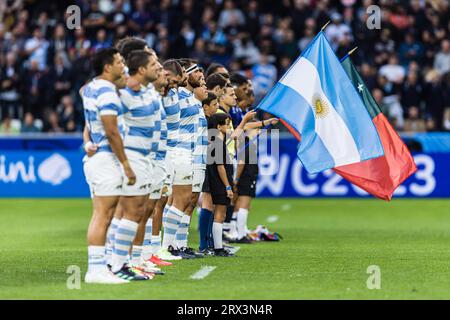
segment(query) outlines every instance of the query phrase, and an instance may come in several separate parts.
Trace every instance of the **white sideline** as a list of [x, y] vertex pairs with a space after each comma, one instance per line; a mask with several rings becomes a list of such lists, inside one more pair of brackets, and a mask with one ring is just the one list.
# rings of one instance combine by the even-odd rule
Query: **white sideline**
[[189, 277], [192, 279], [197, 280], [205, 279], [203, 278], [207, 277], [216, 267], [217, 266], [202, 266], [201, 269]]

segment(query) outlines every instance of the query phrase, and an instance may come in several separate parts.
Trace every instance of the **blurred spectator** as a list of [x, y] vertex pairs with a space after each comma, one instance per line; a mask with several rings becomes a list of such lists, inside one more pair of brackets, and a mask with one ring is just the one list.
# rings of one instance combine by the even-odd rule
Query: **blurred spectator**
[[336, 50], [344, 37], [351, 37], [351, 30], [349, 26], [342, 22], [342, 15], [336, 12], [331, 15], [331, 19], [332, 23], [325, 29], [325, 33], [327, 37], [330, 42], [333, 49]]
[[402, 130], [404, 122], [404, 113], [402, 107], [400, 103], [399, 95], [400, 91], [400, 85], [388, 81], [386, 77], [382, 75], [379, 75], [377, 81], [377, 86], [382, 90], [383, 94], [383, 103], [386, 107], [386, 109], [390, 119], [395, 119], [395, 127]]
[[22, 117], [22, 110], [20, 110], [20, 67], [17, 61], [16, 56], [13, 52], [9, 52], [6, 56], [5, 63], [1, 65], [0, 76], [0, 117], [4, 114], [8, 114], [14, 117]]
[[419, 116], [419, 108], [416, 106], [411, 106], [408, 110], [408, 117], [405, 121], [404, 126], [404, 131], [407, 132], [424, 132], [426, 131], [426, 127], [425, 120], [421, 119]]
[[106, 30], [104, 29], [99, 29], [97, 32], [96, 39], [93, 44], [92, 46], [95, 51], [106, 48], [111, 47], [112, 45], [111, 40], [110, 42], [107, 38]]
[[26, 112], [32, 112], [36, 116], [42, 116], [42, 112], [47, 105], [47, 99], [48, 79], [43, 71], [39, 69], [39, 64], [37, 60], [32, 60], [29, 69], [26, 69], [22, 77], [21, 83], [22, 87], [22, 92], [23, 100]]
[[224, 3], [224, 8], [221, 12], [219, 17], [218, 24], [221, 28], [226, 28], [232, 26], [234, 27], [244, 25], [245, 23], [245, 17], [240, 9], [236, 8], [233, 0], [225, 0]]
[[9, 115], [5, 115], [3, 118], [2, 122], [0, 125], [0, 133], [3, 134], [18, 134], [20, 131], [18, 127], [13, 124], [13, 121]]
[[55, 105], [60, 99], [63, 95], [69, 93], [71, 88], [70, 75], [70, 70], [64, 66], [63, 58], [60, 54], [55, 57], [54, 65], [50, 70], [48, 76], [49, 85], [54, 91], [54, 92], [51, 98], [50, 104]]
[[400, 65], [396, 54], [392, 54], [389, 60], [388, 64], [383, 65], [379, 70], [379, 74], [385, 77], [388, 81], [396, 84], [400, 84], [403, 80], [405, 76], [405, 68]]
[[239, 59], [247, 66], [250, 66], [258, 62], [260, 58], [260, 54], [259, 50], [255, 45], [251, 39], [249, 34], [243, 33], [233, 42], [234, 48], [234, 58]]
[[407, 78], [402, 87], [402, 96], [401, 100], [402, 106], [406, 109], [412, 106], [417, 106], [420, 108], [422, 104], [423, 94], [423, 87], [421, 83], [419, 83], [417, 73], [413, 71], [410, 71], [407, 76]]
[[425, 79], [426, 83], [425, 88], [425, 102], [427, 107], [426, 110], [426, 115], [433, 118], [435, 120], [437, 129], [441, 129], [443, 121], [443, 115], [445, 107], [445, 84], [441, 80], [441, 78], [436, 70], [430, 70], [426, 75]]
[[405, 41], [400, 45], [399, 50], [400, 64], [405, 67], [407, 67], [411, 61], [421, 62], [423, 54], [423, 48], [421, 44], [416, 41], [412, 33], [408, 33], [405, 37]]
[[36, 125], [35, 127], [34, 120], [35, 120], [32, 114], [33, 113], [27, 112], [24, 117], [24, 120], [21, 127], [21, 133], [36, 133], [41, 131], [39, 129]]
[[33, 32], [33, 37], [27, 40], [25, 44], [25, 52], [29, 57], [28, 63], [29, 61], [30, 65], [32, 61], [36, 61], [38, 69], [42, 72], [47, 66], [47, 51], [49, 44], [47, 40], [43, 36], [42, 32], [40, 28], [36, 28]]
[[253, 76], [252, 78], [255, 97], [255, 103], [258, 103], [264, 96], [272, 87], [275, 83], [277, 79], [277, 71], [274, 65], [269, 62], [269, 58], [268, 54], [263, 52], [260, 57], [260, 62], [252, 67], [252, 72]]
[[438, 52], [435, 57], [434, 63], [434, 67], [438, 72], [440, 75], [444, 75], [446, 73], [450, 71], [450, 40], [445, 40], [441, 42], [441, 51]]
[[53, 133], [60, 133], [64, 132], [63, 128], [61, 128], [59, 124], [59, 120], [57, 112], [53, 111], [50, 111], [48, 114], [47, 118], [44, 125], [44, 132]]
[[64, 131], [68, 132], [72, 132], [75, 131], [76, 127], [75, 122], [75, 109], [72, 97], [70, 95], [66, 95], [62, 97], [61, 101], [62, 102], [58, 105], [57, 110], [59, 121], [59, 126], [64, 129]]

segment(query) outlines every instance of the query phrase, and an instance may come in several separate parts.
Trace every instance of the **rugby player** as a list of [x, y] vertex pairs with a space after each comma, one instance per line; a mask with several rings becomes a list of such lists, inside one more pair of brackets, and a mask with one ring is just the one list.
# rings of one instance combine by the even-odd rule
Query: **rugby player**
[[183, 68], [185, 72], [185, 81], [178, 87], [178, 91], [180, 112], [179, 137], [176, 147], [176, 155], [173, 160], [174, 172], [173, 178], [172, 197], [167, 206], [163, 217], [164, 227], [163, 249], [167, 249], [172, 255], [179, 256], [190, 259], [196, 257], [195, 253], [191, 252], [187, 246], [187, 237], [190, 220], [190, 216], [184, 213], [191, 200], [193, 176], [193, 154], [196, 142], [199, 113], [199, 109], [192, 90], [199, 85], [200, 78], [202, 74], [198, 67], [190, 66], [192, 67]]
[[128, 54], [127, 61], [130, 78], [125, 89], [120, 90], [122, 103], [124, 108], [124, 117], [127, 128], [127, 133], [124, 141], [125, 151], [136, 171], [137, 183], [132, 187], [124, 186], [120, 202], [123, 209], [123, 215], [115, 234], [114, 245], [111, 270], [120, 277], [129, 280], [144, 280], [153, 277], [152, 270], [147, 269], [145, 264], [141, 263], [142, 243], [143, 239], [139, 241], [141, 245], [134, 245], [132, 252], [132, 266], [145, 273], [138, 274], [126, 264], [127, 256], [135, 239], [139, 223], [144, 220], [146, 203], [148, 198], [151, 178], [151, 164], [148, 157], [157, 138], [153, 135], [157, 127], [158, 117], [158, 111], [154, 103], [154, 99], [147, 89], [148, 84], [158, 78], [162, 70], [156, 56], [144, 50], [135, 50]]
[[87, 131], [90, 137], [90, 141], [97, 146], [96, 152], [84, 162], [84, 168], [87, 181], [92, 191], [94, 209], [87, 236], [88, 244], [88, 268], [85, 278], [85, 282], [90, 283], [119, 284], [130, 282], [127, 279], [122, 279], [108, 270], [105, 258], [105, 246], [107, 230], [111, 222], [112, 213], [116, 206], [124, 186], [133, 186], [136, 182], [136, 176], [124, 150], [123, 138], [125, 127], [124, 127], [121, 102], [117, 92], [115, 82], [124, 76], [124, 66], [123, 59], [118, 51], [112, 47], [95, 52], [92, 60], [92, 64], [96, 77], [83, 87], [81, 92]]
[[172, 163], [175, 156], [174, 152], [178, 141], [180, 112], [177, 86], [184, 81], [184, 71], [176, 60], [167, 60], [163, 65], [165, 78], [154, 83], [155, 89], [155, 94], [161, 102], [165, 115], [165, 122], [167, 129], [167, 135], [166, 156], [164, 161], [158, 160], [156, 164], [158, 169], [165, 168], [165, 171], [159, 170], [156, 172], [158, 183], [157, 190], [157, 194], [151, 194], [151, 198], [157, 199], [156, 205], [152, 217], [152, 224], [147, 227], [151, 231], [151, 255], [150, 260], [157, 265], [171, 265], [171, 263], [163, 260], [178, 260], [182, 257], [172, 255], [168, 250], [162, 249], [161, 240], [162, 211], [167, 202], [168, 197], [172, 192], [172, 179], [174, 172], [174, 168]]

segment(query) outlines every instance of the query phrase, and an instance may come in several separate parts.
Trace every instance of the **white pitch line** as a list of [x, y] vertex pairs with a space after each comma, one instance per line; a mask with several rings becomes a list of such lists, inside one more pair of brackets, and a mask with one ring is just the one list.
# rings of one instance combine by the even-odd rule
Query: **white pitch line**
[[270, 223], [274, 223], [274, 222], [278, 221], [279, 217], [278, 215], [273, 215], [268, 217], [267, 217], [266, 221]]
[[189, 277], [192, 279], [197, 280], [205, 279], [203, 278], [207, 277], [216, 267], [217, 266], [202, 266], [201, 269]]

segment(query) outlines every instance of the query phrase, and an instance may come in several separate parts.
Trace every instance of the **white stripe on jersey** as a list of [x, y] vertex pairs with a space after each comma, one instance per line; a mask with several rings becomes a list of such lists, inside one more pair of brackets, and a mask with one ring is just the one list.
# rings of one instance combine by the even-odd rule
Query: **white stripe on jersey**
[[177, 146], [178, 148], [185, 149], [193, 152], [195, 148], [196, 139], [197, 135], [198, 119], [199, 115], [199, 108], [201, 108], [201, 104], [194, 97], [193, 93], [181, 86], [178, 90], [180, 110], [180, 116], [179, 139]]
[[124, 118], [127, 129], [127, 133], [124, 140], [124, 144], [125, 148], [139, 152], [144, 155], [148, 155], [149, 154], [154, 137], [155, 117], [155, 111], [154, 98], [147, 89], [148, 88], [142, 86], [139, 91], [135, 91], [128, 87], [120, 90], [120, 96], [124, 109]]
[[206, 168], [207, 158], [208, 137], [207, 126], [207, 120], [202, 107], [201, 102], [197, 100], [200, 105], [199, 112], [199, 118], [197, 134], [197, 139], [195, 147], [193, 160], [194, 168], [202, 168], [202, 169]]
[[167, 132], [168, 133], [167, 140], [167, 146], [170, 150], [176, 147], [179, 139], [180, 113], [180, 110], [178, 93], [176, 89], [172, 88], [165, 97], [162, 98], [162, 103], [166, 114]]
[[91, 141], [98, 146], [98, 151], [112, 152], [101, 120], [101, 116], [112, 115], [117, 116], [118, 128], [121, 135], [123, 137], [125, 133], [125, 129], [123, 117], [123, 110], [121, 101], [117, 92], [116, 87], [113, 83], [103, 79], [94, 78], [94, 79], [84, 86], [81, 93], [86, 124], [89, 130]]
[[161, 96], [159, 92], [155, 90], [154, 85], [148, 87], [148, 91], [152, 94], [155, 111], [155, 124], [154, 137], [153, 142], [151, 148], [151, 157], [156, 160], [165, 160], [166, 153], [167, 147], [166, 148], [167, 138], [167, 133], [166, 116], [164, 108], [163, 108]]

